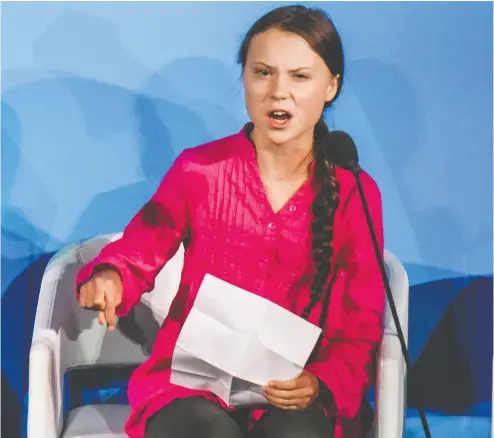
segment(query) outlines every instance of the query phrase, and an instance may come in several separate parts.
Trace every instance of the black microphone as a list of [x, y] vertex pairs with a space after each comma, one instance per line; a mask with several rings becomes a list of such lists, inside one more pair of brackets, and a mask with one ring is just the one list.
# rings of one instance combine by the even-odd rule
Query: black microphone
[[[382, 279], [385, 286], [386, 294], [395, 324], [402, 351], [405, 360], [408, 376], [411, 370], [411, 362], [410, 358], [392, 294], [388, 278], [386, 272], [384, 261], [380, 251], [375, 232], [371, 219], [367, 201], [363, 189], [360, 177], [362, 169], [358, 163], [358, 154], [356, 145], [350, 135], [343, 131], [330, 131], [326, 138], [325, 150], [330, 161], [341, 168], [351, 171], [355, 177], [361, 200], [365, 212], [366, 220], [371, 236], [375, 253], [380, 269]], [[427, 438], [431, 438], [431, 436], [423, 408], [419, 408], [419, 413], [424, 431]]]

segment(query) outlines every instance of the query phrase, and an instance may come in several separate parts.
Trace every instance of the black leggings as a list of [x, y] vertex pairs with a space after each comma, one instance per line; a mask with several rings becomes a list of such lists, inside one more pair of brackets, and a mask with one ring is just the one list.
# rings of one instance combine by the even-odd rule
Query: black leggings
[[217, 403], [202, 397], [191, 397], [175, 400], [164, 407], [148, 420], [145, 438], [285, 438], [333, 438], [334, 424], [332, 419], [326, 417], [322, 411], [313, 405], [303, 410], [284, 410], [273, 407], [261, 419], [252, 432], [246, 433], [246, 418], [240, 419], [241, 411], [234, 414], [229, 414]]

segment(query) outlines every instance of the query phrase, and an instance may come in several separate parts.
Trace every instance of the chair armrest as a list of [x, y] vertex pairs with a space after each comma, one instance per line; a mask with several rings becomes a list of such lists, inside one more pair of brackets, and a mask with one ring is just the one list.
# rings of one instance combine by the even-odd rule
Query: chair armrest
[[61, 393], [62, 385], [59, 361], [60, 352], [59, 337], [53, 330], [37, 330], [34, 334], [29, 357], [29, 382], [28, 403], [27, 438], [59, 438], [63, 420], [63, 407]]
[[[406, 341], [408, 344], [408, 325], [409, 303], [409, 283], [408, 276], [403, 266], [397, 258], [393, 254], [388, 251], [385, 251], [385, 260], [389, 283], [398, 315], [401, 328], [403, 332]], [[385, 333], [397, 333], [397, 329], [390, 308], [389, 302], [386, 298], [385, 327]]]
[[406, 392], [405, 381], [406, 373], [405, 364], [399, 340], [396, 334], [385, 333], [381, 346], [377, 371], [376, 402], [377, 409], [376, 413], [375, 424], [374, 438], [395, 438], [403, 436], [404, 422], [404, 414], [406, 403]]

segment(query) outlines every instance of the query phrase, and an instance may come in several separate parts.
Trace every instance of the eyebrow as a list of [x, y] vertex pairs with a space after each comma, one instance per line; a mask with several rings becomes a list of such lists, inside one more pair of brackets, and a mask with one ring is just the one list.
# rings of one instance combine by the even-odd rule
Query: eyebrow
[[[265, 67], [273, 70], [277, 70], [277, 68], [266, 63], [261, 61], [257, 61], [252, 63], [254, 65], [261, 65]], [[294, 73], [298, 72], [302, 70], [311, 70], [311, 68], [306, 66], [300, 66], [302, 67], [297, 67], [299, 68], [289, 70], [290, 73]]]

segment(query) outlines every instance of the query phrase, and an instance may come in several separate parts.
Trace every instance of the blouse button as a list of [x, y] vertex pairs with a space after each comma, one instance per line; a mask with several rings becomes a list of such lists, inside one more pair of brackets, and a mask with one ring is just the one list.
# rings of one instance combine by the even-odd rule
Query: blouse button
[[276, 229], [276, 225], [272, 222], [268, 224], [268, 228], [271, 230], [275, 230]]
[[294, 205], [290, 205], [288, 209], [291, 213], [292, 212], [296, 211], [296, 206]]

